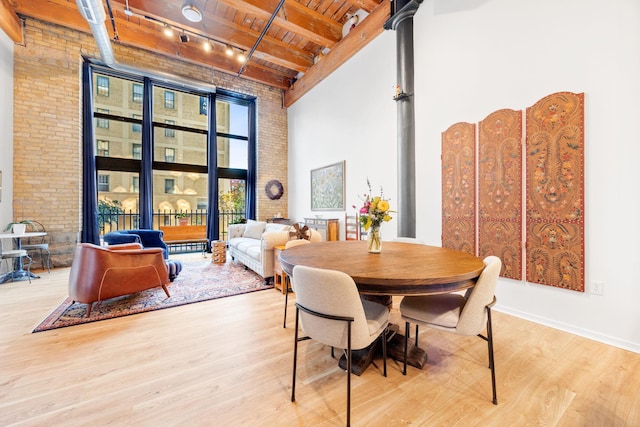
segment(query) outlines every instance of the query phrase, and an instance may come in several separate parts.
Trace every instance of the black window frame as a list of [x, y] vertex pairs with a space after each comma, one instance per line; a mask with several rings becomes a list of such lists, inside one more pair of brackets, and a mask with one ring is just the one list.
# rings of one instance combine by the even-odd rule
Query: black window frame
[[[246, 185], [246, 214], [248, 218], [254, 218], [256, 201], [255, 180], [257, 164], [256, 157], [257, 150], [256, 135], [256, 97], [216, 88], [215, 93], [206, 94], [201, 88], [192, 89], [182, 84], [177, 84], [174, 90], [201, 95], [208, 101], [199, 105], [201, 112], [203, 105], [209, 109], [208, 100], [225, 101], [250, 105], [250, 112], [248, 118], [250, 131], [247, 169], [222, 168], [217, 166], [217, 156], [208, 154], [208, 165], [193, 165], [155, 161], [152, 156], [150, 160], [141, 160], [128, 158], [95, 156], [94, 169], [96, 173], [113, 171], [134, 172], [142, 179], [142, 164], [151, 160], [151, 172], [158, 170], [173, 170], [198, 173], [207, 175], [209, 182], [209, 212], [216, 221], [208, 220], [208, 238], [219, 239], [219, 232], [217, 223], [218, 203], [217, 192], [218, 180], [224, 178], [244, 180]], [[147, 93], [154, 92], [144, 87], [148, 84], [163, 88], [171, 88], [173, 84], [140, 75], [109, 68], [90, 59], [84, 58], [88, 66], [82, 70], [88, 70], [87, 75], [95, 72], [116, 78], [131, 80], [133, 84], [143, 86], [143, 101]], [[216, 136], [224, 136], [228, 137], [233, 135], [218, 134], [212, 123], [215, 123], [215, 107], [210, 109], [214, 113], [209, 120], [209, 130], [164, 125], [153, 122], [153, 116], [142, 115], [142, 151], [145, 156], [145, 135], [150, 135], [152, 147], [154, 137], [153, 130], [154, 126], [169, 127], [182, 131], [186, 130], [207, 135], [208, 146], [207, 151], [216, 153], [217, 140]], [[85, 110], [85, 117], [101, 117], [136, 124], [139, 120]], [[84, 103], [86, 107], [93, 103]], [[90, 92], [90, 96], [97, 96]], [[149, 104], [153, 105], [153, 98]], [[87, 80], [83, 78], [85, 85]]]

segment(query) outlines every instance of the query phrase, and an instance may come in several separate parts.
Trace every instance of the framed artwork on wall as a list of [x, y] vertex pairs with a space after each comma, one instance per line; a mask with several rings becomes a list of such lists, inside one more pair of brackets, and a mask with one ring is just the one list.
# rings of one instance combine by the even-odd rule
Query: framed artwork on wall
[[345, 210], [345, 161], [341, 161], [327, 166], [311, 170], [311, 210], [316, 211]]

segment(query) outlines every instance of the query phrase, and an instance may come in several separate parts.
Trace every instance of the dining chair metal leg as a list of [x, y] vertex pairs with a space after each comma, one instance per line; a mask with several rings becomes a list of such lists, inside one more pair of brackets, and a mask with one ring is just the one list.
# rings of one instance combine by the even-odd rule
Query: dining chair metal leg
[[299, 325], [299, 310], [297, 306], [296, 309], [295, 329], [294, 348], [293, 372], [292, 379], [292, 387], [291, 402], [295, 402], [295, 387], [296, 379], [297, 357], [297, 352], [299, 339], [298, 335]]
[[284, 309], [283, 324], [283, 328], [286, 328], [287, 309], [288, 305], [288, 295], [289, 291], [287, 290], [285, 293], [285, 302]]
[[387, 343], [388, 325], [384, 330], [382, 335], [381, 336], [382, 341], [383, 361], [383, 372], [384, 377], [387, 377]]
[[289, 275], [285, 275], [285, 276], [282, 281], [282, 286], [285, 287], [285, 302], [283, 320], [283, 328], [286, 328], [287, 309], [288, 305], [288, 295], [290, 291], [290, 279]]
[[480, 334], [477, 336], [486, 341], [488, 345], [488, 349], [489, 367], [491, 371], [492, 390], [493, 396], [492, 400], [493, 404], [497, 405], [497, 394], [495, 372], [495, 362], [493, 346], [493, 334], [492, 329], [491, 310], [490, 306], [486, 306], [487, 316], [487, 336]]
[[497, 406], [496, 378], [495, 377], [495, 362], [493, 344], [492, 319], [491, 321], [491, 308], [487, 306], [487, 340], [488, 344], [489, 360], [491, 372], [493, 398], [492, 402]]
[[346, 322], [348, 323], [347, 336], [347, 344], [348, 342], [347, 351], [347, 415], [346, 426], [349, 427], [350, 425], [350, 412], [351, 390], [351, 377], [352, 363], [351, 340], [351, 322]]
[[408, 342], [409, 338], [410, 328], [409, 322], [405, 322], [405, 333], [404, 348], [403, 369], [403, 375], [406, 375], [407, 365]]

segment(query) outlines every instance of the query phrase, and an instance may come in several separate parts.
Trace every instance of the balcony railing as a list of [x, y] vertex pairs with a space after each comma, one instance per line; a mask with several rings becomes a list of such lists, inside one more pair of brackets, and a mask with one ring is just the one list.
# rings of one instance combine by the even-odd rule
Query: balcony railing
[[[98, 222], [101, 235], [118, 230], [135, 229], [139, 228], [139, 213], [132, 211], [125, 211], [121, 209], [103, 209], [98, 214]], [[202, 225], [206, 224], [207, 210], [203, 209], [195, 210], [170, 211], [166, 210], [153, 212], [153, 228], [158, 230], [160, 226], [195, 225]], [[220, 240], [226, 240], [228, 229], [228, 225], [245, 218], [245, 212], [220, 212], [218, 216], [220, 235]]]

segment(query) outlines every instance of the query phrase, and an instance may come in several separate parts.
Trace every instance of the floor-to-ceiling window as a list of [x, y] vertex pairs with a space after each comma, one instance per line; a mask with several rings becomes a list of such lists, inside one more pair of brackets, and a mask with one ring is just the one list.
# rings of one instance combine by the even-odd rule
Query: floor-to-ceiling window
[[[144, 222], [144, 209], [140, 205], [152, 206], [151, 227], [178, 224], [178, 217], [186, 217], [189, 224], [207, 224], [209, 238], [224, 238], [227, 224], [247, 215], [254, 201], [247, 199], [247, 195], [254, 194], [251, 168], [255, 165], [255, 137], [255, 114], [254, 99], [225, 91], [209, 92], [121, 72], [98, 66], [90, 67], [92, 84], [91, 101], [92, 114], [99, 232], [104, 233], [117, 228], [139, 228]], [[209, 109], [209, 100], [215, 100], [215, 108]], [[150, 184], [143, 184], [148, 175]], [[213, 215], [213, 221], [208, 221], [208, 215]], [[151, 191], [145, 191], [147, 185], [151, 186]]]

